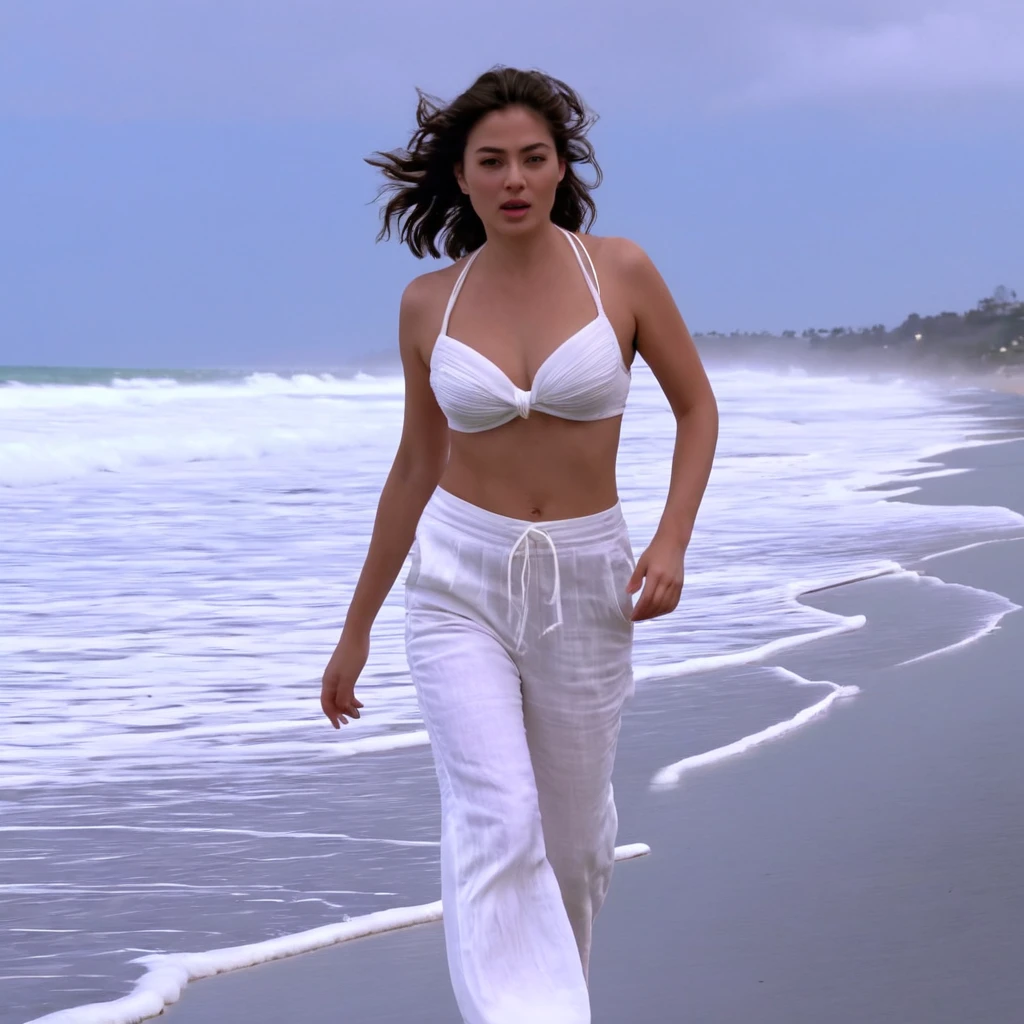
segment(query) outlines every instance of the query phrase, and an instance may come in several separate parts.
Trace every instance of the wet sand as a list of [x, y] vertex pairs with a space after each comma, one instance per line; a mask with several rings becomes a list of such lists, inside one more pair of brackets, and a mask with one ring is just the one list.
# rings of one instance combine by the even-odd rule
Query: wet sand
[[[1024, 742], [1024, 612], [1006, 614], [998, 628], [975, 642], [902, 666], [919, 641], [901, 631], [907, 581], [880, 579], [834, 589], [814, 597], [827, 610], [868, 616], [867, 626], [853, 634], [797, 650], [779, 662], [806, 677], [858, 685], [862, 692], [796, 732], [738, 757], [685, 774], [678, 789], [656, 792], [648, 784], [655, 770], [679, 757], [670, 729], [642, 730], [643, 716], [633, 716], [624, 730], [617, 776], [621, 843], [647, 842], [654, 852], [646, 859], [619, 865], [608, 903], [598, 922], [592, 969], [594, 1024], [822, 1024], [1018, 1024], [1024, 1017]], [[377, 1022], [448, 1024], [459, 1020], [449, 988], [440, 926], [426, 924], [193, 983], [166, 1015], [179, 1024]], [[928, 482], [910, 501], [1005, 506], [1024, 512], [1024, 442], [952, 453], [941, 461], [973, 471]], [[943, 581], [996, 592], [1024, 606], [1024, 538], [935, 558], [912, 568]]]

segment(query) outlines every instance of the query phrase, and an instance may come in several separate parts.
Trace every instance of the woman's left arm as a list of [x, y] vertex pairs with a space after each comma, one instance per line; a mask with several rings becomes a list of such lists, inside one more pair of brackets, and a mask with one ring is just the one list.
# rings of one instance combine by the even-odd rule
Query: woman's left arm
[[634, 594], [646, 580], [632, 616], [634, 621], [653, 618], [674, 611], [679, 601], [683, 584], [685, 554], [712, 467], [718, 434], [718, 406], [693, 340], [667, 286], [651, 260], [639, 246], [624, 240], [617, 240], [616, 260], [620, 265], [617, 277], [626, 287], [636, 324], [636, 351], [649, 366], [667, 398], [677, 423], [670, 483], [665, 508], [656, 533], [639, 560], [627, 589]]

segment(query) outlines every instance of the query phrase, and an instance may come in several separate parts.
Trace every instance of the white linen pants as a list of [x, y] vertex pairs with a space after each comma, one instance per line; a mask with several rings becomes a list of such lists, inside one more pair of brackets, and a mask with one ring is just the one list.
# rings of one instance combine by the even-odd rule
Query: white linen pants
[[454, 993], [466, 1024], [590, 1024], [587, 977], [593, 920], [607, 893], [612, 872], [617, 825], [611, 777], [623, 703], [633, 690], [631, 599], [624, 589], [635, 565], [620, 505], [587, 517], [536, 523], [490, 513], [438, 488], [427, 505], [418, 528], [406, 584], [406, 650], [421, 711], [431, 741], [440, 787], [442, 812], [441, 865], [446, 946]]

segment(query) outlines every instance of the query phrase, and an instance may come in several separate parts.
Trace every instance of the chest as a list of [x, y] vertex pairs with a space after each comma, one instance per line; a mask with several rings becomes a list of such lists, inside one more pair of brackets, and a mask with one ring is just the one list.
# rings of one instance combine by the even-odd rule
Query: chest
[[[553, 276], [520, 285], [505, 283], [499, 288], [482, 283], [477, 287], [463, 290], [449, 320], [447, 334], [457, 341], [477, 351], [495, 365], [520, 388], [527, 389], [545, 362], [560, 348], [594, 323], [599, 313], [594, 297], [579, 273]], [[625, 349], [631, 347], [632, 332], [615, 304], [611, 310], [604, 301], [603, 305], [628, 362]]]

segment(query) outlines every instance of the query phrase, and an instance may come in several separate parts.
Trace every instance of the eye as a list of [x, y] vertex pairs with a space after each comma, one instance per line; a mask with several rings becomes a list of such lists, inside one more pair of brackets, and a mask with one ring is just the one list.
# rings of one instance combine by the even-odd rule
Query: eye
[[543, 162], [545, 161], [545, 157], [539, 154], [535, 154], [528, 157], [528, 162], [532, 161]]
[[497, 158], [491, 157], [487, 157], [489, 158], [484, 158], [480, 161], [480, 165], [487, 167], [497, 166], [498, 163]]

